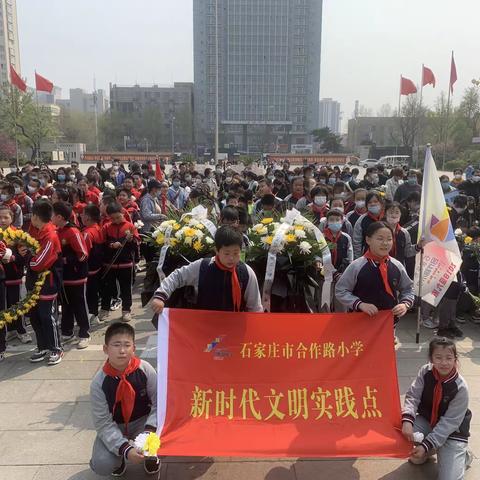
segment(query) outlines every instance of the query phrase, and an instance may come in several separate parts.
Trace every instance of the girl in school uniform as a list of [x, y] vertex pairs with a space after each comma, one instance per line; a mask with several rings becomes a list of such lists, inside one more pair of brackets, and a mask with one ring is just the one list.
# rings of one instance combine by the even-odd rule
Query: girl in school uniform
[[375, 191], [367, 193], [366, 200], [366, 204], [367, 212], [359, 217], [354, 227], [352, 240], [353, 242], [354, 258], [359, 258], [364, 254], [368, 247], [365, 240], [367, 230], [372, 223], [382, 220], [384, 216], [384, 206], [385, 208], [384, 200], [380, 193]]
[[396, 324], [399, 318], [403, 316], [413, 304], [414, 300], [413, 283], [402, 264], [397, 260], [389, 255], [393, 245], [393, 232], [390, 226], [385, 222], [379, 221], [370, 224], [365, 235], [366, 244], [368, 248], [364, 255], [352, 262], [347, 268], [336, 285], [335, 293], [336, 299], [352, 311], [361, 311], [371, 316], [375, 315], [381, 310], [392, 310]]
[[[421, 367], [416, 378], [406, 393], [402, 415], [402, 433], [410, 441], [415, 442], [409, 461], [414, 464], [419, 465], [424, 464], [432, 454], [437, 454], [438, 480], [460, 480], [464, 478], [465, 470], [471, 464], [472, 456], [468, 448], [468, 441], [470, 425], [472, 414], [468, 407], [469, 399], [468, 387], [464, 379], [458, 372], [458, 356], [455, 343], [451, 340], [444, 337], [435, 337], [429, 343], [429, 363]], [[415, 438], [420, 434], [420, 438]]]

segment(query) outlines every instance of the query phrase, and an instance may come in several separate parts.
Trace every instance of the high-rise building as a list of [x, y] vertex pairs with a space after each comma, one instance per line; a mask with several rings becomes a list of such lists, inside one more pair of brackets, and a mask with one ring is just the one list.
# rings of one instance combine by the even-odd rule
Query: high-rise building
[[340, 122], [341, 118], [340, 113], [340, 103], [330, 98], [325, 98], [320, 100], [319, 105], [319, 128], [327, 127], [335, 134], [340, 134]]
[[0, 84], [4, 84], [10, 80], [10, 64], [14, 67], [15, 71], [20, 75], [21, 71], [20, 55], [18, 33], [17, 20], [16, 0], [0, 0]]
[[213, 146], [216, 121], [217, 65], [217, 45], [218, 49], [218, 90], [220, 142], [222, 147], [233, 144], [239, 149], [253, 151], [264, 151], [279, 143], [298, 144], [309, 143], [311, 131], [318, 126], [318, 112], [322, 15], [322, 0], [195, 0], [193, 4], [194, 32], [194, 84], [196, 143]]
[[69, 111], [95, 114], [95, 102], [96, 104], [97, 113], [100, 115], [104, 114], [109, 108], [109, 101], [103, 89], [97, 89], [96, 92], [89, 93], [80, 88], [70, 89], [69, 94], [69, 100], [57, 100], [56, 103], [66, 110]]

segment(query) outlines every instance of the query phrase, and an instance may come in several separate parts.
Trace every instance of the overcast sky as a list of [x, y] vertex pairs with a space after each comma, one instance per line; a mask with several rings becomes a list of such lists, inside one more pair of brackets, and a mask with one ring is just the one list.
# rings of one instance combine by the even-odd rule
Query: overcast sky
[[[470, 84], [472, 78], [480, 78], [479, 48], [480, 44], [480, 0], [468, 0], [324, 0], [320, 97], [331, 97], [340, 101], [344, 120], [351, 117], [356, 99], [376, 113], [382, 104], [390, 103], [393, 109], [398, 105], [399, 75], [403, 75], [419, 83], [422, 63], [430, 67], [437, 77], [437, 88], [424, 88], [425, 103], [431, 104], [442, 89], [448, 90], [451, 50], [454, 50], [459, 80], [456, 85], [453, 101], [458, 102], [464, 88]], [[68, 89], [78, 87], [92, 91], [94, 74], [99, 88], [108, 89], [109, 82], [125, 85], [138, 84], [171, 84], [175, 81], [193, 81], [192, 0], [17, 0], [22, 73], [32, 85], [35, 69], [62, 88], [63, 98], [68, 98]]]

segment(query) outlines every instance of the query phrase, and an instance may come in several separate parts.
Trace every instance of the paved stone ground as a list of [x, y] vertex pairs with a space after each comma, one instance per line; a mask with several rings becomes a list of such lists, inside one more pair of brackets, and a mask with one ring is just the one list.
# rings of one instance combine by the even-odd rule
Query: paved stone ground
[[[94, 374], [104, 361], [102, 349], [104, 327], [93, 332], [91, 346], [82, 352], [68, 346], [63, 363], [53, 367], [40, 364], [32, 365], [28, 361], [30, 347], [23, 346], [13, 341], [7, 351], [7, 358], [0, 366], [0, 480], [97, 480], [101, 478], [90, 472], [88, 465], [94, 435], [89, 405], [89, 384]], [[323, 479], [408, 480], [432, 479], [436, 477], [435, 461], [421, 467], [415, 467], [402, 460], [378, 459], [305, 460], [286, 459], [274, 460], [215, 458], [175, 458], [168, 459], [163, 463], [159, 478], [163, 480], [221, 479], [270, 480], [319, 480]], [[466, 336], [458, 344], [461, 357], [461, 370], [469, 385], [471, 394], [470, 405], [473, 412], [472, 436], [470, 446], [475, 456], [474, 464], [465, 477], [470, 480], [480, 478], [480, 327], [468, 323], [464, 328]], [[422, 330], [421, 346], [415, 345], [415, 319], [411, 316], [402, 321], [398, 334], [400, 341], [397, 350], [400, 389], [403, 394], [426, 359], [426, 343], [432, 331]], [[155, 338], [150, 320], [150, 311], [140, 308], [138, 291], [134, 298], [133, 324], [137, 330], [139, 355], [153, 362]], [[147, 478], [141, 467], [128, 467], [125, 480]], [[121, 312], [115, 311], [111, 319], [119, 317]]]

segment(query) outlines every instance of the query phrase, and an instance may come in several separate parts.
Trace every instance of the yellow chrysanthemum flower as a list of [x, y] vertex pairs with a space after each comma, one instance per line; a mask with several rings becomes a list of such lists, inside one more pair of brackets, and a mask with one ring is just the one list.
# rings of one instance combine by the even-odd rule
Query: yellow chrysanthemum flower
[[265, 237], [264, 241], [266, 244], [271, 245], [271, 244], [273, 240], [273, 236], [269, 236]]
[[193, 243], [193, 248], [198, 252], [200, 252], [203, 248], [202, 242], [198, 240]]
[[195, 229], [188, 227], [186, 227], [183, 231], [185, 237], [193, 237], [195, 234]]
[[285, 241], [289, 243], [293, 243], [296, 242], [296, 236], [293, 234], [288, 234], [284, 236]]
[[464, 244], [467, 245], [471, 244], [473, 240], [473, 238], [469, 236], [466, 236], [464, 240]]
[[263, 225], [267, 225], [273, 222], [273, 218], [265, 218], [261, 220], [261, 222]]

